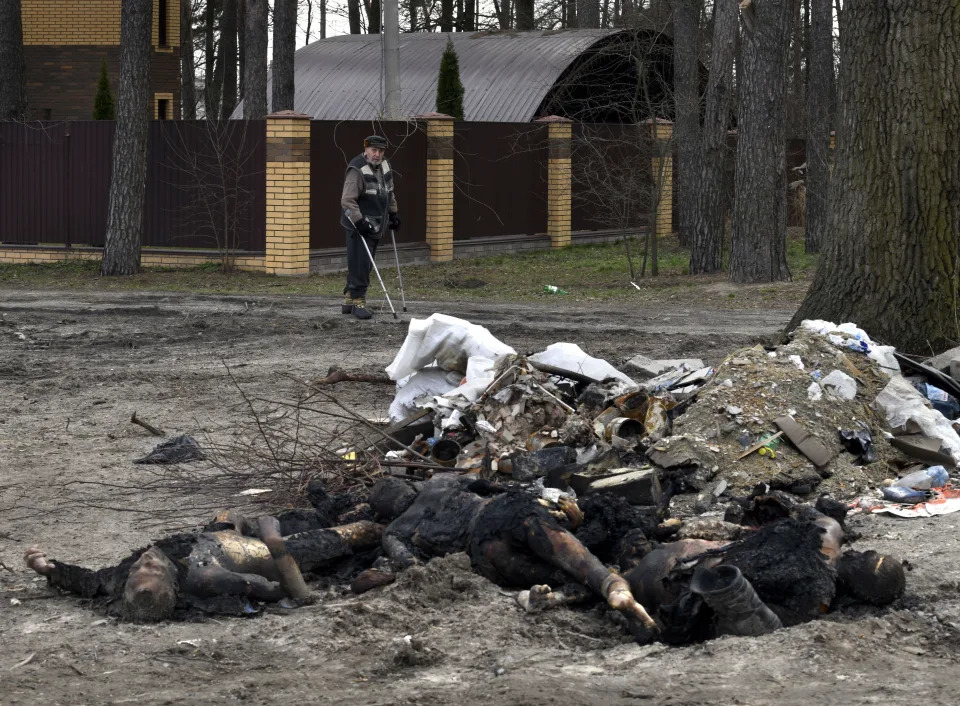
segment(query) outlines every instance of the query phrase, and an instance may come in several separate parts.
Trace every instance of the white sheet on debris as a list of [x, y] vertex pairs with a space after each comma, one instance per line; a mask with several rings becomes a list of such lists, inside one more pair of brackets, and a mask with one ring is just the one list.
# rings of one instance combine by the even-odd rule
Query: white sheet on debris
[[442, 395], [456, 388], [460, 383], [463, 376], [457, 371], [446, 371], [438, 367], [427, 367], [397, 382], [397, 393], [389, 408], [389, 416], [392, 421], [400, 421], [417, 412], [424, 402], [438, 395]]
[[615, 368], [605, 360], [590, 356], [574, 343], [559, 342], [550, 345], [545, 350], [530, 357], [531, 362], [553, 366], [571, 372], [577, 372], [599, 381], [610, 378], [614, 378], [630, 385], [636, 384], [631, 378]]
[[865, 353], [870, 358], [876, 361], [886, 375], [893, 376], [901, 374], [900, 367], [893, 354], [896, 349], [892, 346], [883, 346], [874, 344], [866, 332], [850, 322], [844, 323], [838, 325], [824, 320], [805, 320], [801, 322], [801, 327], [827, 337], [830, 342], [839, 347], [848, 348]]
[[495, 360], [504, 355], [514, 354], [515, 350], [498, 340], [485, 328], [449, 315], [435, 313], [426, 319], [411, 319], [407, 336], [393, 361], [385, 369], [391, 379], [399, 380], [432, 364], [449, 371], [467, 372], [469, 359], [474, 356]]
[[957, 464], [960, 465], [960, 438], [947, 418], [940, 412], [927, 406], [925, 398], [903, 377], [896, 375], [878, 395], [874, 404], [876, 408], [884, 413], [888, 425], [893, 429], [903, 427], [910, 421], [916, 423], [925, 435], [938, 438]]

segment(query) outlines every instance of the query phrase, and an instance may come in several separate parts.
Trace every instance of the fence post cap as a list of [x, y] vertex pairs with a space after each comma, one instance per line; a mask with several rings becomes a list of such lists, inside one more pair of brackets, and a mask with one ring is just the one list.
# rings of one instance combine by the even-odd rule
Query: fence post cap
[[308, 120], [312, 119], [311, 116], [297, 112], [293, 110], [281, 110], [267, 115], [267, 119], [304, 119]]
[[548, 115], [550, 116], [545, 116], [534, 119], [534, 123], [572, 123], [573, 120], [565, 117], [554, 115]]
[[448, 120], [452, 121], [456, 119], [451, 116], [446, 114], [436, 112], [430, 112], [422, 114], [414, 116], [414, 120]]

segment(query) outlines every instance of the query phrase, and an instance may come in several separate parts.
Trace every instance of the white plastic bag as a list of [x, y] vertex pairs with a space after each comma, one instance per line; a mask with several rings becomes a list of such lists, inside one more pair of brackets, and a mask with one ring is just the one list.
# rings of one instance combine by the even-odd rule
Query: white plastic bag
[[636, 384], [633, 380], [604, 360], [590, 356], [575, 344], [562, 342], [549, 345], [545, 350], [530, 357], [531, 362], [553, 366], [567, 371], [580, 373], [596, 380], [601, 381], [611, 377], [632, 386]]
[[885, 388], [879, 393], [874, 403], [875, 408], [883, 412], [890, 427], [896, 429], [903, 427], [910, 421], [914, 421], [925, 435], [940, 439], [942, 447], [948, 451], [956, 463], [960, 465], [960, 438], [944, 415], [938, 411], [927, 406], [923, 397], [904, 377], [897, 376], [892, 378]]
[[874, 344], [867, 333], [849, 321], [838, 325], [824, 320], [805, 320], [800, 323], [802, 328], [827, 337], [837, 347], [848, 348], [865, 354], [871, 359], [877, 362], [883, 372], [889, 377], [901, 374], [899, 364], [893, 354], [896, 349], [892, 346], [880, 346]]
[[819, 382], [828, 395], [845, 400], [852, 400], [856, 397], [857, 391], [857, 383], [851, 376], [839, 370], [833, 370]]
[[422, 405], [418, 404], [418, 400], [422, 403], [444, 394], [457, 387], [462, 379], [462, 375], [457, 372], [446, 371], [437, 367], [428, 367], [397, 382], [397, 392], [389, 409], [389, 416], [392, 421], [400, 421], [419, 411]]
[[425, 319], [411, 319], [407, 336], [393, 361], [385, 369], [391, 379], [399, 380], [434, 363], [442, 369], [461, 373], [461, 378], [466, 371], [469, 357], [477, 356], [493, 360], [505, 355], [514, 354], [514, 350], [497, 339], [485, 328], [455, 317], [436, 313]]

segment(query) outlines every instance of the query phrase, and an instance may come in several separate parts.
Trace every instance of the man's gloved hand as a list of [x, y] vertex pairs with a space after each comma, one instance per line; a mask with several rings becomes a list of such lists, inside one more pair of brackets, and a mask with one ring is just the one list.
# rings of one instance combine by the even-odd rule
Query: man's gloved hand
[[374, 235], [377, 232], [372, 222], [365, 217], [354, 224], [356, 229], [362, 236], [367, 237]]
[[388, 219], [389, 225], [392, 230], [396, 232], [400, 230], [401, 225], [401, 221], [399, 217], [398, 213], [392, 212], [388, 214]]

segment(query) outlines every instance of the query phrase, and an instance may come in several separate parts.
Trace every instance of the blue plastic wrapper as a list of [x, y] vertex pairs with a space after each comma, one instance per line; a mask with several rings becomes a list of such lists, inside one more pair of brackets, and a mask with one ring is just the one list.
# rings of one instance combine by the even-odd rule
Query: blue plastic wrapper
[[916, 490], [901, 486], [891, 485], [882, 489], [882, 494], [884, 499], [895, 502], [921, 502], [927, 499], [930, 495], [929, 491], [921, 490]]

